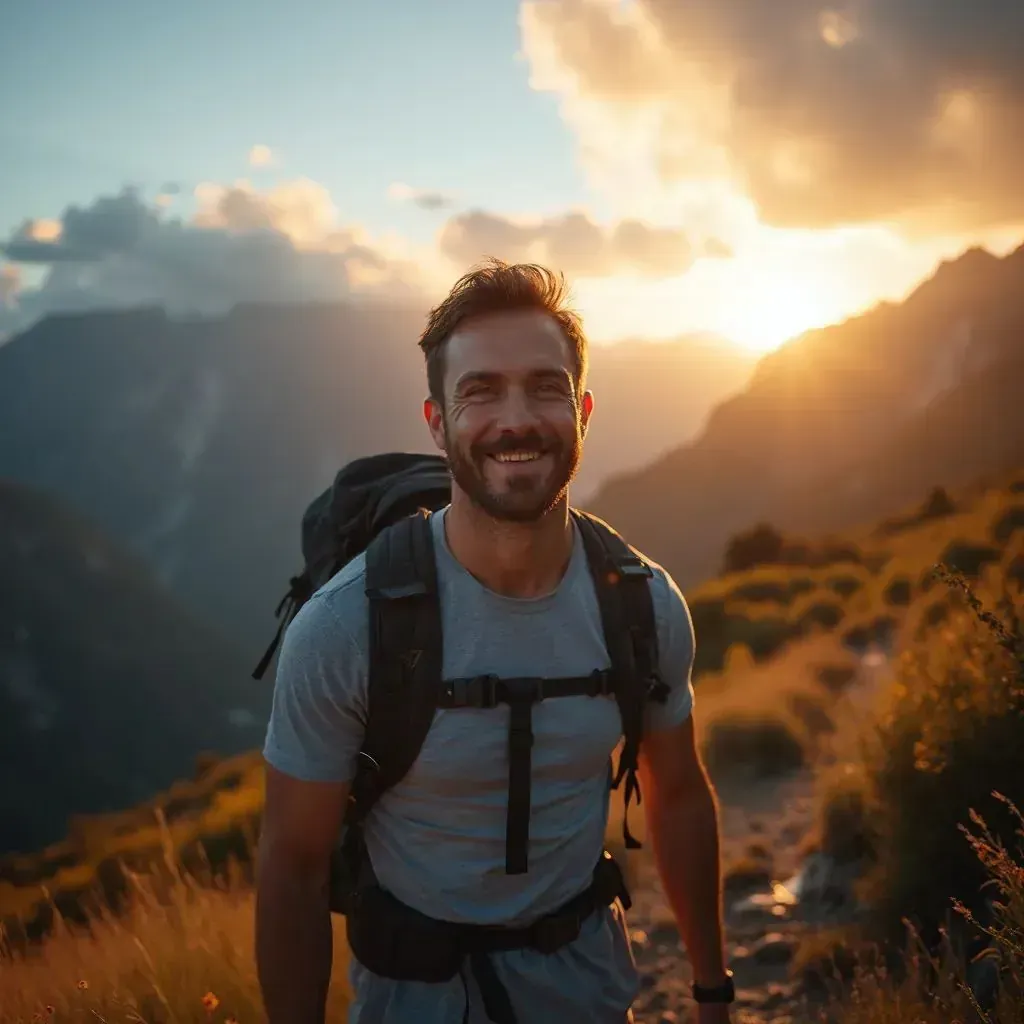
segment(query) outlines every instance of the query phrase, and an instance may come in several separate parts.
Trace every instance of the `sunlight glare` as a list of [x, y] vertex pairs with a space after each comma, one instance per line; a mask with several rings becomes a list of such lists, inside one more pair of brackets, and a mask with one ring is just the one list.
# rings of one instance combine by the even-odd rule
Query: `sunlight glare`
[[781, 278], [764, 275], [737, 286], [733, 303], [722, 315], [721, 332], [743, 348], [762, 353], [773, 350], [789, 339], [807, 330], [828, 324], [836, 318], [837, 308], [832, 296], [814, 288], [810, 280], [801, 280], [796, 277]]

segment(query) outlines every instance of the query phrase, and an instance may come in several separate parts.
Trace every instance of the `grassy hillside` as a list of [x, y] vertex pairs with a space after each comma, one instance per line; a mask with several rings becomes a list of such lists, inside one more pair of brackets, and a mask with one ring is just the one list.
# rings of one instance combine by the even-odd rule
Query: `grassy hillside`
[[237, 651], [179, 607], [140, 560], [129, 555], [94, 526], [48, 495], [0, 480], [0, 776], [8, 783], [0, 788], [0, 853], [36, 849], [65, 835], [70, 815], [116, 810], [135, 803], [191, 771], [196, 755], [207, 750], [228, 754], [250, 749], [262, 734], [270, 699], [247, 676], [248, 667]]
[[[1003, 922], [1010, 942], [1024, 934], [1022, 865], [1000, 804], [986, 795], [997, 788], [1014, 797], [1024, 773], [1013, 719], [1020, 691], [1005, 650], [974, 631], [963, 594], [934, 577], [934, 564], [945, 561], [985, 594], [1002, 583], [1024, 583], [1024, 470], [946, 495], [934, 494], [870, 527], [815, 541], [787, 538], [762, 548], [766, 561], [722, 575], [688, 594], [698, 633], [698, 736], [721, 791], [811, 765], [820, 773], [820, 848], [864, 860], [864, 898], [883, 937], [903, 912], [925, 921], [956, 894], [976, 913], [978, 884], [987, 877], [1018, 883], [1015, 921]], [[29, 1020], [43, 1002], [93, 1010], [117, 1021], [118, 998], [157, 1008], [147, 1020], [208, 1020], [202, 999], [209, 991], [221, 1001], [212, 1019], [261, 1019], [251, 955], [250, 857], [262, 803], [262, 768], [257, 754], [209, 763], [158, 797], [122, 813], [80, 820], [69, 837], [35, 855], [0, 861], [0, 912], [13, 950], [53, 929], [55, 907], [74, 920], [91, 921], [107, 901], [123, 914], [100, 925], [98, 945], [59, 932], [0, 962], [0, 981], [21, 994], [3, 1021]], [[884, 977], [865, 968], [860, 989], [836, 997], [829, 1020], [842, 1024], [904, 1024], [962, 1019], [934, 1014], [922, 992], [930, 976], [897, 973]], [[956, 826], [969, 823], [974, 808], [996, 829], [990, 844], [969, 845]], [[884, 726], [888, 739], [871, 749], [850, 739], [858, 722], [874, 735]], [[865, 666], [888, 665], [876, 678], [884, 682], [895, 671], [895, 686], [864, 690]], [[339, 942], [334, 998], [337, 1013], [344, 1002], [344, 950]], [[196, 893], [175, 874], [179, 863], [204, 883]], [[165, 896], [162, 903], [148, 895], [129, 913], [138, 884]], [[935, 859], [959, 865], [952, 874], [921, 871]], [[897, 990], [918, 1016], [891, 1013]], [[949, 801], [947, 785], [952, 777], [971, 780]], [[641, 808], [631, 812], [631, 825], [641, 837], [645, 833]], [[608, 841], [620, 840], [617, 796]], [[992, 757], [978, 759], [978, 734]], [[165, 951], [148, 962], [139, 949]]]

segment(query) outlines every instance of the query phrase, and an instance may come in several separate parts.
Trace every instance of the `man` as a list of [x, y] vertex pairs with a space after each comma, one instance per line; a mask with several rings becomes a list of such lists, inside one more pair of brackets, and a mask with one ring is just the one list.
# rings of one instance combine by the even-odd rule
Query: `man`
[[[577, 525], [569, 513], [568, 486], [577, 469], [595, 398], [586, 390], [587, 346], [577, 315], [566, 307], [563, 279], [539, 267], [492, 262], [462, 278], [431, 316], [420, 343], [425, 355], [429, 394], [422, 409], [433, 440], [446, 457], [452, 476], [451, 503], [431, 517], [442, 610], [444, 675], [448, 678], [485, 674], [555, 677], [585, 675], [608, 664], [600, 617]], [[439, 710], [413, 770], [375, 807], [366, 823], [367, 845], [380, 886], [431, 919], [516, 926], [551, 912], [586, 887], [603, 844], [608, 812], [608, 763], [623, 730], [615, 701], [567, 697], [542, 701], [535, 710], [528, 872], [506, 874], [507, 729], [500, 710]], [[331, 967], [331, 931], [325, 887], [366, 718], [367, 632], [364, 558], [360, 555], [303, 605], [283, 639], [266, 744], [266, 804], [258, 861], [257, 953], [261, 985], [271, 1024], [311, 1024], [322, 1021]], [[727, 983], [723, 950], [716, 801], [694, 745], [691, 675], [695, 639], [685, 600], [668, 574], [657, 565], [650, 581], [667, 702], [647, 705], [639, 771], [649, 839], [699, 986], [714, 989]], [[620, 903], [591, 913], [574, 941], [552, 953], [518, 948], [489, 954], [519, 1019], [534, 1024], [624, 1024], [639, 985]], [[446, 1024], [487, 1021], [476, 984], [462, 975], [445, 984], [398, 980], [373, 974], [353, 958], [351, 1021], [360, 1024]], [[699, 1004], [698, 1024], [726, 1024], [729, 1009], [725, 1002]]]

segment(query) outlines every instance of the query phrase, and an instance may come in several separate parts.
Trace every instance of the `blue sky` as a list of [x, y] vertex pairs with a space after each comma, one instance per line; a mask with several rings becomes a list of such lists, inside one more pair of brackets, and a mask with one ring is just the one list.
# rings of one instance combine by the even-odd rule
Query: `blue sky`
[[[65, 1], [8, 5], [1, 22], [6, 40], [0, 74], [8, 101], [0, 107], [0, 152], [4, 152], [0, 231], [5, 235], [27, 217], [58, 217], [67, 202], [85, 203], [130, 181], [152, 194], [166, 181], [180, 182], [188, 190], [199, 181], [248, 178], [256, 185], [281, 177], [306, 176], [327, 186], [344, 218], [426, 239], [444, 216], [388, 200], [385, 190], [392, 181], [457, 193], [461, 205], [542, 212], [567, 207], [584, 197], [571, 137], [559, 117], [555, 96], [529, 90], [527, 64], [517, 57], [520, 41], [515, 1], [429, 3], [413, 0], [276, 3], [269, 0], [184, 0], [161, 4], [113, 0]], [[256, 143], [268, 145], [279, 160], [273, 168], [252, 169], [245, 158]]]

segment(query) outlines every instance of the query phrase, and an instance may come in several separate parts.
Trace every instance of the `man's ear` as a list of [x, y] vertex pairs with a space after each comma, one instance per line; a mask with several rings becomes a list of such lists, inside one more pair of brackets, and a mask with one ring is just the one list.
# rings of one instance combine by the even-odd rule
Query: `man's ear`
[[436, 446], [442, 452], [446, 451], [443, 420], [443, 411], [440, 405], [431, 395], [424, 399], [422, 410], [424, 418]]
[[582, 431], [585, 437], [588, 428], [589, 422], [594, 406], [594, 397], [592, 392], [588, 390], [583, 393], [581, 404], [581, 421]]

